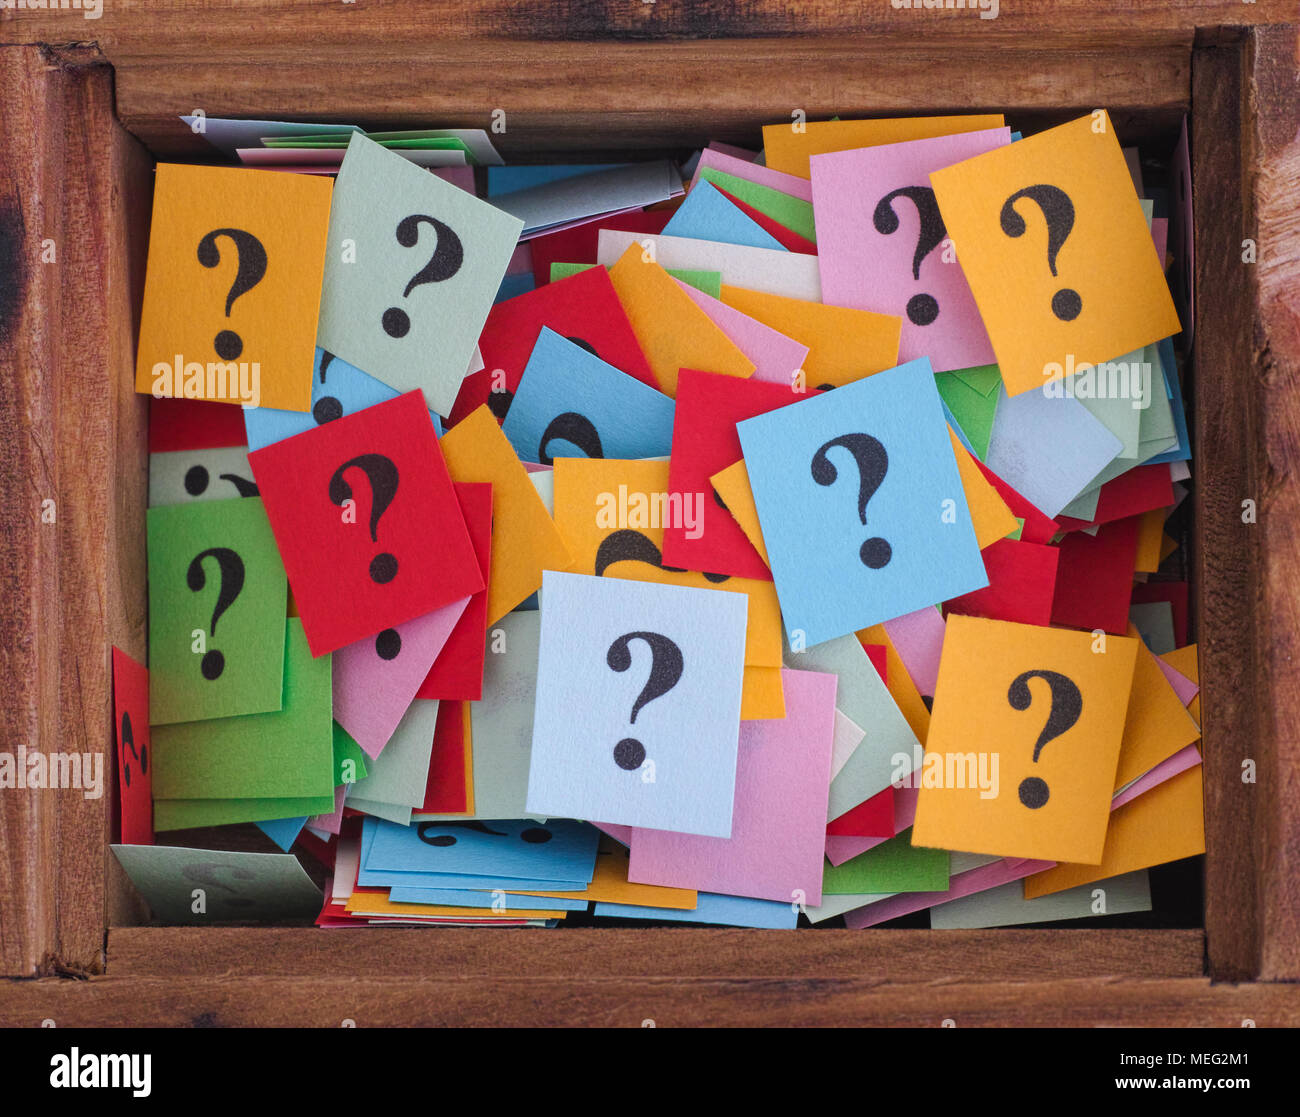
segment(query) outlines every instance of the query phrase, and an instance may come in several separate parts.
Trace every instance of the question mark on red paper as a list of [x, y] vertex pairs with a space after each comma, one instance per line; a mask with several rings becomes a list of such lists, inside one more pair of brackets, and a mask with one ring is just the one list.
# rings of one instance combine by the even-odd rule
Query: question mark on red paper
[[[366, 453], [347, 460], [335, 470], [329, 481], [328, 494], [332, 503], [340, 507], [353, 498], [353, 491], [343, 474], [350, 468], [360, 469], [369, 481], [372, 497], [369, 527], [372, 541], [378, 543], [377, 532], [379, 521], [392, 502], [398, 487], [399, 476], [395, 462], [381, 454]], [[370, 577], [378, 584], [385, 584], [393, 580], [397, 573], [398, 561], [392, 553], [382, 552], [372, 559], [369, 568]]]
[[148, 745], [142, 742], [140, 750], [137, 754], [129, 711], [123, 711], [121, 721], [121, 728], [120, 737], [122, 745], [122, 755], [124, 780], [129, 789], [131, 782], [131, 770], [130, 765], [126, 758], [126, 752], [128, 748], [140, 767], [142, 774], [148, 774]]
[[[634, 640], [644, 641], [651, 650], [651, 669], [646, 682], [632, 706], [630, 723], [635, 724], [639, 712], [649, 703], [669, 692], [680, 680], [684, 667], [683, 653], [676, 643], [662, 634], [645, 631], [634, 631], [620, 636], [612, 642], [607, 652], [606, 661], [609, 668], [620, 673], [630, 669], [632, 662], [630, 643]], [[624, 770], [635, 771], [641, 767], [646, 757], [645, 746], [638, 740], [628, 737], [619, 741], [613, 751], [615, 763]]]
[[[220, 617], [230, 606], [242, 590], [245, 578], [245, 569], [241, 557], [230, 548], [216, 547], [202, 551], [192, 559], [187, 570], [186, 578], [189, 589], [194, 592], [202, 591], [207, 583], [202, 560], [211, 557], [216, 561], [220, 575], [218, 597], [211, 616], [210, 633], [215, 639], [215, 628]], [[219, 678], [224, 669], [225, 661], [221, 651], [208, 648], [203, 656], [200, 666], [203, 677], [211, 681]]]
[[[1078, 687], [1068, 676], [1051, 670], [1037, 669], [1023, 672], [1012, 681], [1008, 691], [1008, 700], [1013, 709], [1020, 711], [1027, 710], [1033, 702], [1029, 681], [1036, 677], [1047, 682], [1052, 696], [1048, 719], [1035, 744], [1032, 760], [1036, 764], [1045, 745], [1064, 734], [1076, 724], [1082, 712], [1082, 697]], [[1045, 780], [1035, 776], [1026, 778], [1019, 784], [1019, 797], [1022, 804], [1031, 809], [1040, 809], [1049, 800], [1050, 790]]]
[[[933, 190], [928, 187], [912, 186], [894, 190], [880, 199], [873, 211], [873, 224], [878, 234], [887, 235], [897, 232], [900, 222], [892, 204], [897, 197], [907, 197], [916, 208], [920, 226], [912, 263], [913, 276], [918, 282], [921, 263], [928, 254], [944, 240], [947, 234]], [[916, 326], [929, 325], [937, 319], [940, 309], [937, 301], [931, 294], [919, 293], [908, 300], [906, 311], [909, 320]]]
[[[1025, 220], [1015, 208], [1015, 203], [1023, 197], [1035, 203], [1042, 212], [1048, 231], [1047, 263], [1053, 277], [1057, 277], [1057, 259], [1060, 251], [1073, 228], [1075, 213], [1072, 201], [1067, 193], [1054, 185], [1038, 184], [1029, 186], [1010, 195], [1003, 203], [1000, 214], [1000, 224], [1004, 234], [1014, 238], [1024, 235], [1027, 228]], [[1073, 321], [1082, 309], [1081, 296], [1072, 288], [1063, 288], [1052, 295], [1051, 306], [1054, 314], [1060, 321]]]
[[[857, 505], [860, 522], [866, 526], [866, 506], [883, 482], [888, 469], [888, 455], [882, 443], [872, 436], [862, 433], [848, 433], [829, 440], [818, 449], [811, 460], [811, 472], [815, 483], [824, 486], [832, 486], [837, 479], [839, 473], [827, 454], [829, 450], [836, 447], [844, 448], [853, 458], [859, 474], [859, 484]], [[859, 553], [860, 559], [869, 569], [881, 569], [890, 562], [893, 550], [886, 539], [874, 537], [862, 542]]]
[[[224, 236], [233, 242], [236, 250], [237, 266], [236, 276], [228, 291], [225, 302], [225, 317], [229, 318], [234, 302], [260, 282], [265, 275], [268, 261], [265, 248], [258, 238], [245, 230], [232, 228], [220, 228], [207, 232], [200, 241], [197, 250], [198, 261], [206, 268], [216, 268], [222, 260], [216, 239]], [[243, 340], [236, 332], [223, 328], [214, 339], [215, 352], [225, 361], [235, 361], [243, 352]]]
[[[403, 218], [396, 227], [396, 239], [401, 246], [408, 248], [415, 247], [418, 241], [420, 223], [426, 222], [433, 227], [437, 238], [434, 252], [427, 263], [406, 285], [402, 297], [406, 298], [415, 288], [424, 284], [444, 281], [453, 277], [462, 266], [464, 254], [463, 245], [458, 235], [446, 224], [428, 215], [414, 214]], [[383, 312], [382, 324], [386, 334], [395, 339], [404, 337], [410, 331], [411, 321], [406, 311], [398, 307], [391, 307]]]

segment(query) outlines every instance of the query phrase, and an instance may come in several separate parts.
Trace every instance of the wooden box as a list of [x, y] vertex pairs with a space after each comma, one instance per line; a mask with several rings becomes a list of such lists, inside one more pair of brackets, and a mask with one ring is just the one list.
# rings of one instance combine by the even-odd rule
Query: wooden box
[[[451, 1024], [1021, 1024], [1300, 1024], [1300, 960], [1300, 128], [1300, 64], [1294, 0], [1131, 5], [1090, 0], [1005, 0], [997, 18], [863, 0], [649, 0], [384, 3], [105, 0], [98, 20], [75, 8], [0, 11], [0, 274], [0, 723], [5, 747], [112, 753], [110, 645], [145, 658], [146, 401], [131, 386], [155, 159], [209, 158], [176, 114], [486, 128], [505, 109], [504, 152], [679, 149], [717, 139], [756, 143], [759, 124], [787, 119], [1000, 111], [1029, 131], [1106, 106], [1124, 142], [1171, 145], [1184, 114], [1191, 120], [1195, 233], [1193, 614], [1201, 655], [1207, 842], [1204, 930], [818, 931], [568, 929], [547, 933], [375, 928], [349, 936], [304, 928], [145, 928], [107, 844], [110, 797], [86, 801], [79, 791], [0, 792], [0, 975], [0, 1024], [308, 1025]], [[1243, 241], [1255, 241], [1258, 262], [1243, 263]]]

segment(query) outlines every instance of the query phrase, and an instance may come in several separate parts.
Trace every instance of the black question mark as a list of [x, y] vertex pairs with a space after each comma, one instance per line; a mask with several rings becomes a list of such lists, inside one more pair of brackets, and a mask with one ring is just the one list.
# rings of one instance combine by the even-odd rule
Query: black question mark
[[[928, 187], [911, 186], [895, 190], [881, 198], [874, 208], [872, 220], [877, 232], [888, 236], [899, 229], [899, 219], [893, 207], [894, 198], [905, 197], [912, 201], [917, 211], [920, 225], [917, 245], [913, 255], [912, 270], [915, 279], [919, 281], [919, 269], [926, 255], [942, 242], [947, 234], [933, 190]], [[940, 309], [936, 299], [929, 294], [919, 293], [909, 300], [906, 309], [907, 316], [914, 325], [924, 326], [936, 321]]]
[[[428, 222], [436, 232], [437, 240], [434, 254], [424, 266], [406, 285], [402, 297], [406, 298], [416, 287], [424, 284], [444, 281], [453, 277], [463, 265], [464, 250], [460, 238], [448, 225], [428, 215], [417, 214], [404, 217], [396, 226], [396, 239], [402, 247], [412, 248], [418, 243], [420, 222]], [[411, 323], [407, 312], [397, 307], [391, 307], [383, 312], [382, 324], [386, 333], [395, 339], [403, 337], [409, 332]]]
[[130, 749], [131, 753], [136, 759], [140, 766], [142, 774], [148, 774], [148, 748], [147, 744], [142, 744], [138, 754], [136, 750], [129, 711], [123, 711], [121, 722], [122, 759], [125, 783], [129, 789], [131, 782], [131, 774], [130, 765], [126, 758], [126, 749]]
[[[206, 491], [211, 478], [207, 468], [201, 464], [196, 464], [186, 471], [183, 484], [188, 494], [196, 497]], [[230, 473], [219, 474], [219, 479], [227, 481], [235, 486], [240, 497], [259, 496], [259, 489], [254, 482]]]
[[545, 429], [540, 441], [538, 451], [540, 465], [553, 465], [553, 460], [547, 449], [553, 439], [566, 441], [581, 449], [587, 458], [604, 458], [603, 449], [599, 435], [595, 427], [586, 416], [575, 412], [564, 412], [552, 419]]
[[[396, 464], [389, 458], [380, 454], [366, 453], [347, 460], [335, 470], [329, 481], [328, 494], [330, 501], [340, 507], [353, 496], [352, 489], [344, 477], [345, 471], [353, 467], [363, 470], [371, 486], [372, 500], [369, 525], [372, 541], [377, 542], [377, 528], [380, 518], [391, 504], [397, 491], [399, 478]], [[396, 557], [384, 551], [373, 558], [369, 567], [370, 578], [378, 584], [386, 584], [396, 576], [398, 565]]]
[[[684, 667], [684, 659], [680, 648], [675, 642], [662, 634], [645, 631], [635, 631], [620, 636], [612, 642], [607, 652], [606, 661], [609, 668], [620, 673], [629, 670], [632, 662], [630, 642], [638, 639], [643, 641], [650, 647], [652, 659], [649, 677], [632, 706], [630, 721], [634, 725], [638, 714], [645, 705], [670, 691], [680, 680]], [[632, 771], [639, 769], [645, 761], [646, 751], [644, 745], [636, 739], [628, 737], [619, 741], [613, 751], [615, 763], [622, 769]]]
[[[1008, 691], [1008, 701], [1012, 708], [1022, 712], [1032, 705], [1032, 694], [1028, 682], [1033, 678], [1040, 678], [1047, 682], [1052, 696], [1048, 719], [1035, 744], [1032, 761], [1036, 763], [1042, 750], [1048, 742], [1062, 735], [1076, 724], [1082, 712], [1082, 697], [1078, 687], [1068, 676], [1051, 670], [1037, 669], [1024, 672], [1012, 681]], [[1019, 797], [1022, 804], [1031, 809], [1038, 809], [1045, 805], [1049, 797], [1048, 783], [1038, 777], [1028, 777], [1019, 784]]]
[[[198, 243], [197, 258], [201, 265], [208, 269], [217, 267], [221, 258], [216, 238], [225, 236], [235, 244], [238, 263], [236, 277], [229, 290], [225, 302], [225, 316], [229, 318], [234, 301], [258, 284], [264, 276], [267, 268], [267, 252], [258, 238], [245, 230], [232, 228], [220, 228], [207, 232]], [[238, 358], [243, 350], [243, 341], [236, 332], [223, 329], [214, 338], [215, 351], [223, 360], [232, 361]]]
[[[215, 638], [215, 628], [219, 618], [230, 606], [242, 590], [245, 578], [245, 569], [241, 557], [230, 548], [216, 547], [202, 551], [193, 558], [188, 567], [186, 576], [188, 588], [195, 593], [203, 590], [207, 582], [202, 561], [209, 556], [216, 560], [220, 574], [220, 586], [217, 601], [211, 616], [210, 633]], [[201, 661], [201, 674], [210, 681], [217, 679], [223, 672], [225, 663], [223, 654], [215, 649], [207, 649]]]
[[[811, 473], [815, 482], [823, 486], [834, 485], [838, 475], [835, 465], [829, 460], [828, 451], [834, 447], [842, 447], [852, 455], [859, 473], [858, 512], [861, 523], [866, 526], [866, 508], [871, 498], [882, 484], [888, 469], [888, 456], [883, 444], [873, 437], [863, 433], [848, 433], [829, 440], [817, 450], [811, 461]], [[874, 537], [866, 540], [860, 547], [860, 559], [869, 569], [881, 569], [891, 561], [892, 548], [886, 539]]]
[[[339, 419], [343, 414], [343, 408], [341, 402], [333, 396], [323, 396], [313, 405], [312, 412], [314, 421], [319, 425]], [[322, 350], [319, 370], [321, 383], [325, 386], [327, 369], [334, 358], [334, 354]]]
[[[646, 563], [667, 572], [686, 573], [686, 569], [663, 565], [661, 550], [643, 533], [630, 529], [619, 529], [606, 536], [599, 544], [595, 561], [594, 576], [603, 576], [609, 566], [622, 561], [637, 561]], [[714, 584], [729, 580], [729, 575], [704, 572], [703, 576]]]
[[[1075, 213], [1071, 197], [1059, 188], [1045, 183], [1029, 186], [1010, 195], [1003, 204], [1000, 213], [1000, 223], [1003, 233], [1014, 238], [1022, 236], [1026, 231], [1026, 222], [1014, 207], [1019, 198], [1027, 198], [1037, 204], [1043, 214], [1048, 233], [1047, 261], [1053, 278], [1058, 275], [1056, 263], [1059, 252], [1073, 228]], [[1060, 321], [1072, 321], [1080, 314], [1082, 305], [1080, 295], [1071, 288], [1063, 288], [1052, 295], [1051, 306], [1054, 314]]]
[[[481, 833], [497, 836], [510, 836], [505, 832], [497, 831], [478, 821], [455, 821], [451, 822], [428, 822], [420, 823], [417, 828], [417, 837], [424, 843], [437, 847], [449, 847], [457, 843], [457, 838], [453, 835], [442, 835], [428, 836], [430, 831], [439, 829], [462, 828]], [[550, 841], [554, 835], [545, 827], [531, 827], [518, 834], [521, 840], [530, 844], [543, 844]]]

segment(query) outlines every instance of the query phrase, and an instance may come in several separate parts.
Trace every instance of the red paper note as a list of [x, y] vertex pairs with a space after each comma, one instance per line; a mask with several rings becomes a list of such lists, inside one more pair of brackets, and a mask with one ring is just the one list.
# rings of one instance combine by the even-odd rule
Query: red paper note
[[243, 408], [231, 404], [192, 399], [167, 397], [151, 399], [149, 415], [149, 452], [156, 453], [247, 445]]
[[651, 234], [660, 233], [672, 216], [674, 207], [670, 209], [630, 212], [597, 218], [553, 233], [536, 237], [530, 240], [535, 282], [538, 288], [549, 284], [552, 262], [597, 263], [598, 231], [605, 229]]
[[1025, 521], [1020, 538], [1025, 542], [1047, 544], [1060, 531], [1060, 524], [1048, 517], [978, 459], [973, 457], [976, 465], [1010, 509], [1013, 515]]
[[248, 455], [292, 589], [312, 655], [318, 656], [483, 590], [484, 580], [421, 392], [413, 391], [255, 451]]
[[458, 701], [442, 701], [439, 706], [436, 722], [424, 803], [418, 811], [439, 814], [462, 813], [467, 811], [462, 703]]
[[1059, 521], [1062, 528], [1071, 531], [1097, 524], [1107, 523], [1137, 515], [1153, 509], [1173, 506], [1174, 498], [1168, 463], [1137, 467], [1101, 485], [1094, 519], [1090, 522], [1060, 515]]
[[1167, 601], [1171, 606], [1176, 646], [1182, 647], [1188, 644], [1188, 626], [1189, 584], [1183, 580], [1175, 582], [1150, 582], [1137, 584], [1133, 588], [1131, 600], [1133, 604], [1153, 603]]
[[149, 671], [118, 648], [112, 647], [115, 740], [117, 749], [120, 813], [120, 842], [129, 845], [154, 845], [152, 817], [149, 716]]
[[[417, 693], [416, 698], [477, 700], [481, 698], [486, 639], [487, 589], [473, 595]], [[484, 582], [489, 579], [492, 515], [492, 486], [487, 483], [469, 483], [453, 482]]]
[[1139, 517], [1133, 517], [1101, 526], [1095, 537], [1083, 532], [1071, 532], [1061, 542], [1051, 623], [1056, 626], [1103, 631], [1122, 636], [1127, 633], [1131, 588], [1135, 567]]
[[796, 394], [787, 386], [682, 368], [678, 380], [669, 481], [669, 494], [680, 493], [699, 510], [697, 522], [689, 526], [681, 523], [669, 526], [664, 533], [663, 563], [690, 570], [772, 581], [772, 573], [730, 513], [715, 498], [709, 478], [743, 456], [735, 425], [741, 421], [809, 398], [815, 391]]
[[1046, 626], [1051, 624], [1059, 555], [1058, 548], [1041, 544], [1004, 539], [993, 543], [981, 552], [990, 584], [986, 587], [946, 602], [946, 613], [972, 616]]
[[[503, 419], [543, 325], [596, 354], [599, 358], [657, 390], [658, 386], [604, 267], [594, 267], [562, 280], [538, 288], [494, 305], [478, 341], [485, 368], [464, 379], [450, 417], [452, 425], [486, 402], [499, 420]], [[504, 372], [505, 391], [492, 391], [494, 376]]]
[[785, 248], [790, 251], [804, 254], [817, 255], [816, 243], [791, 230], [714, 183], [709, 183], [752, 220], [758, 224]]
[[829, 823], [826, 830], [827, 836], [874, 837], [895, 837], [894, 822], [894, 800], [895, 790], [891, 785]]

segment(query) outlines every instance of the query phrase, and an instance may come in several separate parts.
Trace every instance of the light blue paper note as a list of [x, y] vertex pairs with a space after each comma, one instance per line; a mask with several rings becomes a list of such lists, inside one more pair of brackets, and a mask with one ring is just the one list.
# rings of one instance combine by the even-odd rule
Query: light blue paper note
[[1048, 397], [1042, 391], [1030, 390], [1010, 398], [1001, 387], [999, 402], [993, 425], [986, 465], [1048, 517], [1055, 517], [1122, 449], [1121, 442], [1076, 399]]
[[611, 169], [555, 180], [493, 197], [493, 204], [501, 210], [523, 221], [526, 236], [559, 224], [577, 221], [605, 213], [637, 208], [668, 199], [681, 191], [681, 179], [668, 159], [650, 162], [620, 165]]
[[737, 424], [787, 634], [793, 648], [810, 646], [986, 586], [988, 582], [957, 468], [944, 411], [928, 358], [922, 358]]
[[487, 197], [492, 198], [519, 190], [527, 189], [547, 183], [613, 169], [623, 164], [524, 164], [487, 168]]
[[363, 866], [370, 870], [591, 881], [601, 832], [588, 824], [568, 819], [550, 819], [544, 824], [529, 820], [490, 820], [459, 822], [430, 822], [404, 827], [381, 821], [374, 823], [375, 831]]
[[[571, 898], [531, 896], [501, 889], [486, 891], [470, 889], [428, 888], [394, 886], [390, 889], [389, 900], [399, 902], [461, 906], [480, 909], [489, 908], [499, 914], [505, 914], [512, 909], [585, 911], [589, 901]], [[548, 887], [534, 891], [559, 891]]]
[[284, 852], [288, 853], [306, 823], [308, 815], [291, 818], [259, 821], [254, 824]]
[[633, 919], [658, 920], [771, 929], [794, 929], [798, 924], [798, 906], [789, 903], [700, 892], [695, 910], [641, 907], [625, 904], [601, 902], [596, 904], [593, 910], [595, 916]]
[[549, 465], [555, 457], [597, 457], [632, 459], [665, 455], [671, 451], [674, 411], [673, 400], [613, 366], [549, 328], [543, 326], [522, 375], [502, 428], [521, 460]]
[[358, 134], [353, 134], [334, 187], [317, 337], [318, 345], [402, 392], [422, 388], [430, 410], [449, 415], [474, 351], [477, 340], [517, 243], [521, 222]]
[[786, 247], [716, 189], [713, 185], [701, 179], [690, 191], [662, 231], [667, 235], [784, 251]]
[[528, 811], [717, 837], [731, 836], [747, 611], [744, 594], [547, 571], [543, 576], [540, 646], [531, 767], [527, 801]]

